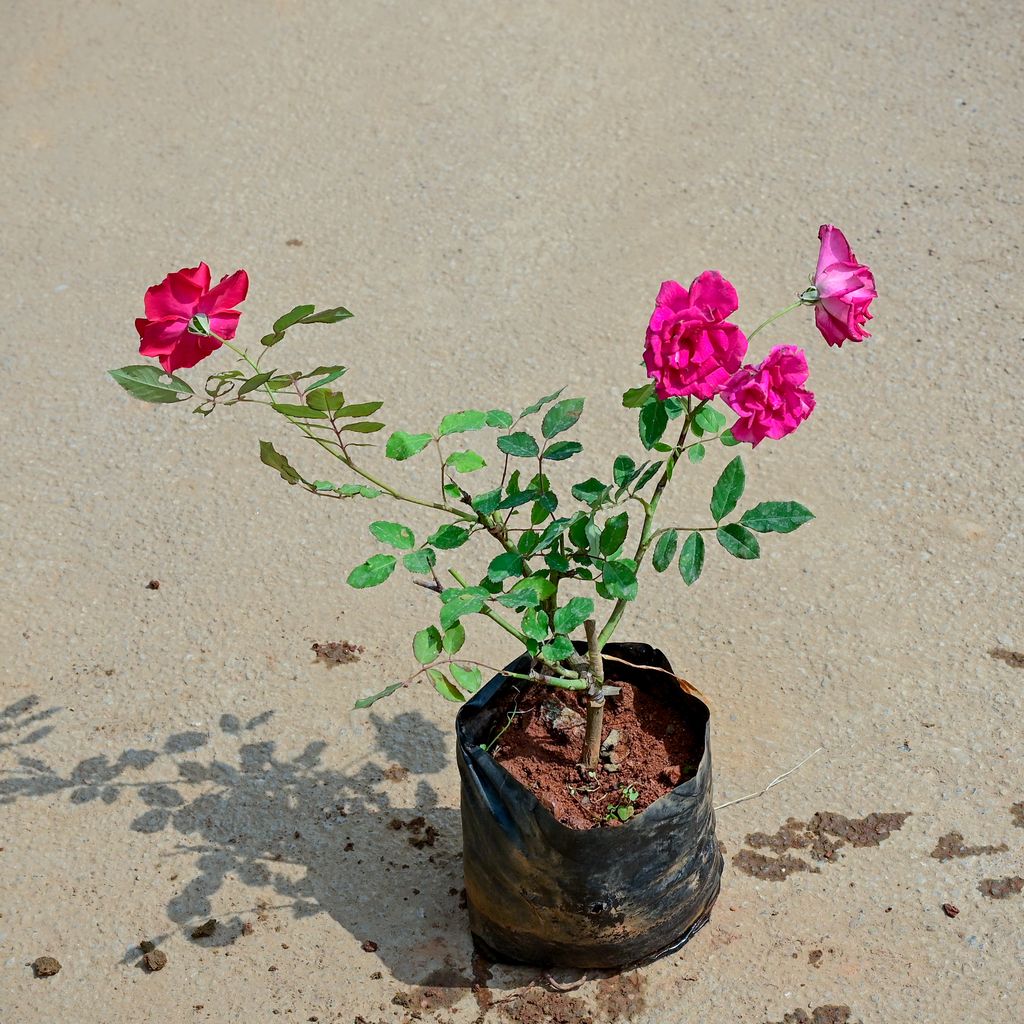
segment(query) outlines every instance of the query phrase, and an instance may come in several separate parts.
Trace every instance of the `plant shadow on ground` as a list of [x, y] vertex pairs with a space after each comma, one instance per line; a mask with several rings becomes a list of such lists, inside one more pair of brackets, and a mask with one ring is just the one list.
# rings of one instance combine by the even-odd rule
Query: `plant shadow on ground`
[[[385, 965], [400, 983], [467, 990], [473, 987], [471, 940], [459, 896], [462, 888], [461, 832], [458, 808], [442, 807], [428, 778], [447, 768], [450, 737], [416, 711], [389, 718], [369, 716], [377, 734], [376, 751], [345, 770], [325, 764], [326, 742], [311, 742], [295, 756], [282, 756], [270, 733], [273, 711], [247, 719], [225, 712], [214, 731], [169, 734], [159, 748], [128, 748], [112, 761], [108, 755], [86, 756], [69, 770], [50, 765], [32, 748], [56, 726], [39, 724], [61, 709], [43, 709], [33, 696], [0, 710], [0, 806], [22, 799], [61, 796], [95, 815], [97, 805], [133, 800], [140, 811], [129, 824], [133, 832], [160, 837], [161, 855], [176, 858], [173, 869], [181, 878], [166, 906], [167, 919], [188, 937], [195, 926], [214, 916], [219, 923], [213, 937], [197, 940], [207, 947], [238, 942], [247, 922], [258, 928], [286, 924], [286, 918], [328, 914], [365, 946], [365, 976]], [[252, 907], [239, 908], [218, 895], [230, 878], [260, 891]], [[125, 962], [135, 962], [138, 950], [126, 950]], [[333, 960], [334, 950], [324, 949], [325, 964]]]

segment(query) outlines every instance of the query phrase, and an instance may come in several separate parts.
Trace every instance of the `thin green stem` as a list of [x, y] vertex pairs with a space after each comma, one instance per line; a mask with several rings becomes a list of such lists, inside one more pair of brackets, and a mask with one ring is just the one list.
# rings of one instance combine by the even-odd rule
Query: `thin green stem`
[[758, 333], [763, 329], [793, 310], [805, 304], [800, 298], [798, 300], [769, 317], [756, 327], [747, 337], [748, 342]]
[[[342, 450], [340, 454], [333, 449], [332, 444], [341, 442], [329, 442], [319, 437], [306, 425], [288, 414], [284, 414], [288, 420], [322, 448], [344, 464], [356, 474], [397, 500], [403, 501], [423, 507], [427, 507], [453, 515], [465, 521], [476, 522], [478, 517], [446, 505], [419, 499], [405, 494], [390, 486], [356, 464], [341, 445]], [[258, 364], [253, 361], [244, 350], [221, 338], [222, 343], [242, 359], [254, 370], [258, 371]], [[273, 391], [264, 383], [262, 387], [269, 397], [271, 406], [278, 410], [278, 404]]]
[[[684, 448], [689, 429], [695, 417], [707, 402], [703, 401], [691, 410], [688, 398], [687, 411], [678, 441], [668, 459], [653, 493], [647, 504], [640, 537], [636, 549], [633, 560], [639, 570], [644, 557], [654, 538], [654, 521], [658, 506]], [[615, 604], [609, 617], [597, 638], [597, 649], [601, 650], [614, 633], [620, 622], [628, 603], [625, 599], [619, 599]]]
[[[486, 605], [481, 610], [481, 614], [490, 619], [511, 635], [515, 637], [526, 646], [528, 643], [528, 639], [524, 633], [517, 629], [510, 623], [492, 610], [491, 608]], [[453, 569], [449, 569], [449, 574], [463, 587], [469, 586], [462, 575]]]

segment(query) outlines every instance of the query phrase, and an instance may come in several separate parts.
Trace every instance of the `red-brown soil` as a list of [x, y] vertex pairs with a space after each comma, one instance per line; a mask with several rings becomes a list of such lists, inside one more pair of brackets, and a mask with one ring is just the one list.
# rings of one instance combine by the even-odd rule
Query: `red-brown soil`
[[606, 741], [614, 729], [620, 735], [610, 759], [620, 767], [608, 773], [603, 766], [591, 775], [579, 768], [584, 738], [585, 698], [575, 692], [536, 686], [508, 689], [495, 720], [495, 736], [513, 714], [511, 723], [491, 749], [492, 756], [515, 778], [532, 791], [562, 825], [579, 830], [623, 823], [605, 820], [610, 808], [626, 803], [621, 794], [623, 787], [634, 786], [640, 796], [632, 803], [636, 814], [695, 774], [703, 753], [704, 729], [688, 726], [677, 709], [659, 697], [657, 690], [642, 690], [618, 681], [609, 664], [607, 682], [622, 686], [621, 694], [606, 699], [601, 741]]

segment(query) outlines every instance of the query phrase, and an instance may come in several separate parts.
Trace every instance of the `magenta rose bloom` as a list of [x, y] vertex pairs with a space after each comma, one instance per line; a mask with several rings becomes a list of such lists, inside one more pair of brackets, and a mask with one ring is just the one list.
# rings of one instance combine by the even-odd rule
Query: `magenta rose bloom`
[[867, 309], [877, 296], [872, 272], [867, 266], [859, 263], [842, 232], [832, 225], [822, 225], [819, 230], [820, 248], [813, 286], [817, 293], [815, 304], [815, 321], [819, 331], [830, 346], [841, 346], [845, 340], [860, 341], [870, 336], [863, 325], [872, 318]]
[[815, 396], [803, 387], [808, 377], [808, 367], [805, 353], [797, 346], [776, 346], [759, 366], [747, 365], [734, 375], [722, 393], [722, 398], [740, 417], [731, 429], [734, 437], [755, 447], [765, 438], [779, 439], [793, 432], [811, 413], [815, 406]]
[[[136, 319], [135, 325], [140, 337], [140, 355], [158, 358], [165, 372], [194, 366], [222, 345], [221, 339], [231, 340], [235, 335], [240, 313], [235, 307], [246, 298], [249, 278], [243, 269], [226, 276], [211, 290], [209, 266], [202, 262], [195, 268], [187, 268], [167, 275], [160, 284], [150, 287], [145, 294], [145, 317]], [[219, 337], [213, 337], [195, 330], [200, 324]]]
[[718, 394], [741, 365], [747, 350], [747, 338], [739, 328], [725, 319], [738, 308], [738, 298], [734, 287], [716, 271], [705, 271], [692, 282], [688, 290], [675, 281], [666, 281], [661, 286], [647, 331], [644, 358], [649, 377], [655, 380], [657, 397], [662, 400], [674, 396], [694, 396], [706, 400]]

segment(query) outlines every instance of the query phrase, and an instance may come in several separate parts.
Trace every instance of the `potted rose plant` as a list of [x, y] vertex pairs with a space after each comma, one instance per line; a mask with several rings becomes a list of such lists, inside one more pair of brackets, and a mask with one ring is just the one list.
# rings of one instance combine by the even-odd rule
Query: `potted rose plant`
[[[735, 289], [718, 272], [704, 271], [687, 288], [672, 280], [662, 284], [646, 334], [644, 357], [650, 382], [625, 390], [622, 406], [636, 414], [643, 459], [618, 454], [603, 477], [572, 481], [571, 461], [583, 448], [569, 436], [584, 409], [584, 399], [555, 391], [520, 409], [466, 409], [446, 415], [431, 429], [392, 430], [382, 447], [371, 442], [385, 430], [381, 401], [342, 391], [343, 364], [291, 371], [277, 368], [277, 345], [302, 325], [337, 323], [352, 316], [344, 307], [297, 306], [275, 322], [254, 356], [234, 340], [249, 281], [241, 270], [213, 285], [206, 264], [172, 273], [145, 294], [145, 316], [136, 321], [141, 353], [160, 362], [111, 370], [112, 377], [133, 396], [153, 403], [192, 404], [200, 415], [240, 403], [263, 404], [331, 458], [341, 477], [313, 478], [267, 441], [260, 441], [260, 459], [290, 485], [329, 500], [409, 504], [437, 512], [437, 527], [423, 536], [387, 513], [368, 527], [382, 549], [351, 569], [346, 582], [358, 590], [382, 585], [401, 569], [424, 590], [424, 626], [410, 640], [417, 668], [355, 704], [363, 709], [402, 688], [422, 682], [462, 708], [457, 717], [457, 759], [461, 775], [464, 857], [471, 928], [478, 946], [495, 959], [590, 967], [635, 964], [677, 948], [705, 923], [718, 893], [722, 860], [714, 834], [708, 708], [654, 646], [612, 641], [648, 563], [659, 574], [675, 565], [686, 587], [698, 582], [711, 539], [728, 557], [758, 559], [762, 536], [789, 533], [814, 517], [796, 500], [767, 500], [741, 509], [747, 475], [741, 454], [728, 453], [710, 497], [707, 521], [682, 528], [661, 518], [666, 495], [685, 465], [700, 463], [715, 447], [757, 446], [793, 433], [814, 409], [805, 354], [793, 345], [774, 346], [759, 363], [746, 362], [750, 340], [785, 313], [808, 306], [829, 346], [863, 340], [875, 283], [837, 228], [825, 224], [811, 286], [747, 335], [730, 319], [739, 306]], [[485, 618], [521, 644], [521, 656], [502, 669], [465, 654], [466, 625]], [[379, 463], [436, 458], [437, 493], [407, 495]], [[223, 347], [236, 354], [236, 366], [210, 374], [199, 392], [178, 375]], [[458, 550], [471, 542], [491, 545], [495, 552], [482, 579], [469, 579], [457, 566]]]

